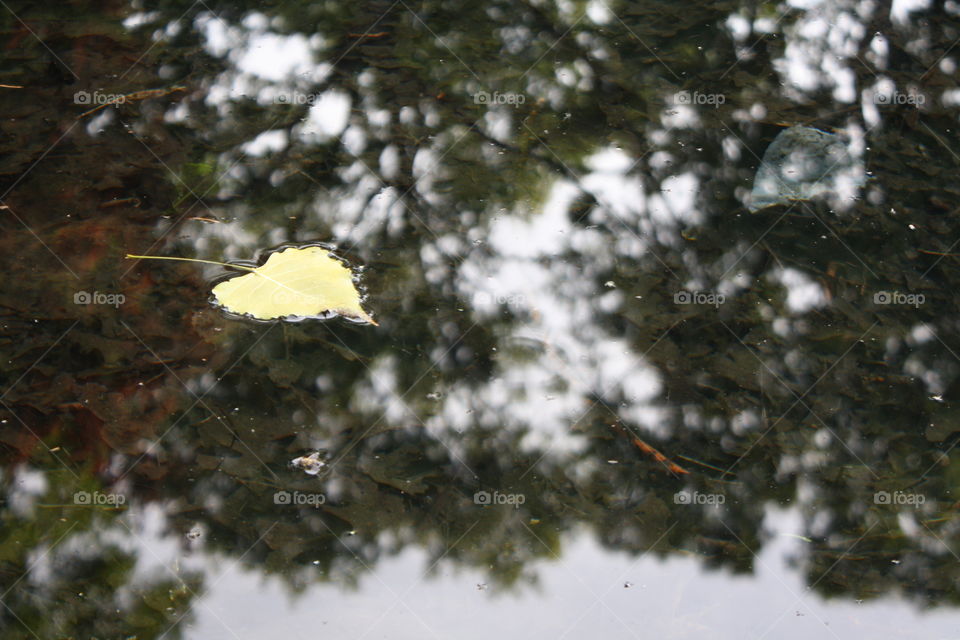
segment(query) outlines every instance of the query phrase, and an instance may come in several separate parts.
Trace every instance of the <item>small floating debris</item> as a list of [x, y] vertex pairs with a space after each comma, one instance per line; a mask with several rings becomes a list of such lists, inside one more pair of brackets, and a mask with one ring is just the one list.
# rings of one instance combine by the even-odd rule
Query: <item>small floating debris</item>
[[302, 470], [309, 475], [318, 475], [326, 465], [320, 458], [321, 452], [313, 452], [307, 456], [299, 457], [291, 461], [291, 466]]

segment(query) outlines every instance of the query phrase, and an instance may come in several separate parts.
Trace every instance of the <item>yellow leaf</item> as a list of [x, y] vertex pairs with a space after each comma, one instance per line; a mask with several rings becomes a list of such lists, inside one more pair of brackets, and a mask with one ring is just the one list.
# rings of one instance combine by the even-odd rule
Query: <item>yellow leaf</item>
[[[287, 248], [271, 254], [265, 264], [255, 269], [236, 265], [223, 265], [247, 269], [250, 273], [218, 283], [212, 291], [217, 303], [229, 312], [262, 320], [321, 316], [331, 313], [377, 325], [361, 306], [361, 296], [354, 283], [351, 270], [327, 250], [316, 245], [302, 248]], [[158, 256], [127, 256], [131, 258], [162, 258]], [[210, 261], [179, 259], [191, 261], [222, 264]]]
[[265, 264], [242, 276], [232, 278], [215, 286], [212, 291], [218, 303], [231, 312], [264, 320], [288, 317], [310, 317], [332, 312], [350, 318], [377, 324], [361, 307], [360, 295], [355, 286], [350, 269], [323, 248], [314, 246], [303, 248], [288, 248], [270, 255]]

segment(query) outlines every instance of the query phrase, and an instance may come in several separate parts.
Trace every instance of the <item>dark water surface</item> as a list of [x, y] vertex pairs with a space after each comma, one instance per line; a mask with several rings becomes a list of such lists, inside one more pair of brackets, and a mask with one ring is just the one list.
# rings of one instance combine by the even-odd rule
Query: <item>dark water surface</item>
[[[955, 3], [566, 1], [108, 2], [0, 2], [0, 263], [0, 371], [0, 637], [20, 638], [960, 638], [960, 300], [958, 88], [960, 9]], [[263, 323], [225, 314], [210, 304], [210, 285], [227, 272], [214, 265], [124, 259], [129, 254], [255, 262], [276, 246], [330, 244], [359, 271], [376, 326], [337, 319]], [[751, 195], [760, 170], [790, 185]]]

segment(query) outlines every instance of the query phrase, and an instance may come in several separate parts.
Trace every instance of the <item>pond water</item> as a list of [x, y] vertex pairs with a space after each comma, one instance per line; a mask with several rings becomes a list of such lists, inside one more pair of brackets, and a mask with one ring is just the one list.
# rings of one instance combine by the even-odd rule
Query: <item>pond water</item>
[[[957, 5], [911, 2], [68, 2], [53, 8], [16, 0], [0, 7], [0, 627], [3, 638], [955, 638], [960, 634], [960, 288]], [[327, 246], [352, 268], [364, 312], [262, 322], [217, 308], [210, 289], [228, 276], [249, 272], [279, 247]], [[134, 260], [125, 256], [151, 256], [247, 265], [246, 272], [204, 262]]]

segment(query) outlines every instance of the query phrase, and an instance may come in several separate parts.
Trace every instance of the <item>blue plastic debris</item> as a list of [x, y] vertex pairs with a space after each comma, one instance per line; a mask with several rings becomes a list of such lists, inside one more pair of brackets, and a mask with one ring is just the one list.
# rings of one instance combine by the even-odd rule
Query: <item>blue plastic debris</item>
[[767, 148], [756, 176], [747, 206], [751, 213], [776, 204], [787, 204], [799, 200], [810, 200], [819, 196], [833, 196], [837, 205], [853, 199], [866, 182], [862, 163], [851, 155], [844, 141], [840, 136], [806, 126], [793, 126], [781, 132]]

